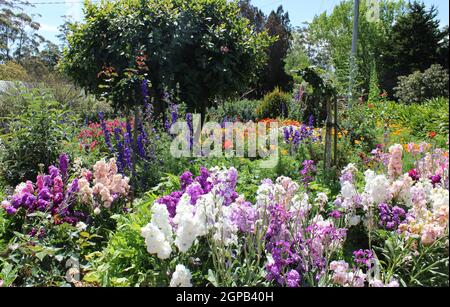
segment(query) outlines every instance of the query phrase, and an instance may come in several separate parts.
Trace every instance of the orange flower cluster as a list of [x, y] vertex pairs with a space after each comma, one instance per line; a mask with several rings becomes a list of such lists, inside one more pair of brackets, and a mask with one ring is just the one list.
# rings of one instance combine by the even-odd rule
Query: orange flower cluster
[[301, 127], [302, 123], [299, 122], [294, 120], [288, 120], [290, 119], [283, 120], [266, 118], [259, 121], [259, 123], [265, 123], [270, 125], [270, 123], [279, 123], [277, 124], [281, 127], [288, 126]]

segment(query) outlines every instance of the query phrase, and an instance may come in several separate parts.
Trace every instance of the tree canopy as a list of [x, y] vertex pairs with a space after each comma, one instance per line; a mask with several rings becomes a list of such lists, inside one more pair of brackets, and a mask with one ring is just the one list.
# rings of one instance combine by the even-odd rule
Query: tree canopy
[[225, 97], [245, 91], [248, 86], [256, 77], [265, 60], [265, 52], [271, 41], [266, 33], [257, 33], [249, 27], [249, 21], [241, 17], [239, 8], [235, 3], [224, 0], [200, 0], [196, 1], [182, 0], [121, 0], [113, 2], [102, 2], [98, 4], [86, 2], [84, 8], [86, 24], [72, 24], [68, 38], [68, 46], [65, 50], [61, 68], [78, 83], [99, 96], [108, 96], [116, 108], [131, 107], [142, 104], [143, 98], [141, 89], [144, 80], [149, 80], [151, 87], [149, 93], [158, 112], [166, 108], [163, 98], [165, 92], [170, 92], [186, 103], [190, 111], [205, 112], [206, 108], [212, 105], [216, 97]]
[[31, 4], [26, 1], [20, 1], [0, 0], [0, 61], [16, 60], [18, 62], [27, 57], [38, 53], [40, 44], [46, 41], [37, 31], [40, 29], [40, 24], [34, 20], [35, 16], [26, 14], [23, 9]]
[[[436, 19], [438, 10], [432, 5], [428, 10], [424, 3], [415, 1], [409, 4], [407, 13], [399, 17], [388, 34], [388, 38], [390, 43], [388, 47], [384, 48], [381, 72], [382, 87], [391, 92], [397, 83], [398, 77], [408, 75], [416, 71], [423, 71], [431, 67], [432, 64], [439, 63], [446, 67], [445, 60], [448, 64], [448, 39], [447, 42], [447, 48], [445, 51], [445, 37], [449, 35], [439, 29], [439, 21]], [[441, 55], [446, 53], [446, 57]]]
[[[305, 48], [313, 64], [323, 69], [334, 72], [338, 81], [338, 88], [340, 92], [346, 92], [348, 88], [349, 77], [349, 63], [352, 43], [353, 23], [353, 1], [346, 0], [334, 7], [333, 11], [329, 14], [325, 12], [315, 17], [312, 22], [308, 24], [306, 28], [302, 29], [304, 40]], [[357, 55], [357, 61], [358, 69], [356, 79], [360, 91], [363, 90], [367, 93], [370, 86], [370, 77], [372, 68], [375, 62], [377, 68], [381, 66], [381, 61], [384, 48], [388, 48], [391, 44], [388, 38], [388, 34], [392, 26], [400, 16], [404, 13], [406, 6], [405, 1], [380, 1], [380, 11], [379, 20], [374, 22], [365, 18], [369, 8], [367, 0], [362, 0], [360, 6], [360, 12], [359, 35]]]

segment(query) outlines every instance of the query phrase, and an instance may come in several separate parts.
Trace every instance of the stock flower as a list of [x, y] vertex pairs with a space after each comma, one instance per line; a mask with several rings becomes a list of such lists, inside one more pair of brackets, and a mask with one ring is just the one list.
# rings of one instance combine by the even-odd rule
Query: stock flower
[[148, 253], [153, 254], [157, 254], [158, 258], [163, 260], [169, 258], [172, 251], [170, 244], [166, 239], [164, 233], [155, 225], [151, 223], [141, 229], [141, 234], [145, 239], [145, 245], [146, 243]]
[[231, 205], [232, 209], [231, 217], [231, 221], [239, 228], [239, 230], [245, 233], [248, 232], [253, 232], [255, 229], [255, 223], [258, 217], [258, 214], [256, 208], [250, 202], [246, 202], [243, 198], [239, 198], [236, 202]]
[[288, 287], [292, 288], [299, 287], [300, 279], [300, 275], [297, 270], [292, 270], [288, 272], [286, 278], [286, 283]]
[[352, 164], [348, 164], [343, 170], [341, 174], [340, 181], [342, 185], [345, 182], [353, 183], [353, 179], [358, 170], [357, 169], [355, 165], [356, 164], [350, 163]]
[[317, 173], [317, 168], [314, 161], [310, 160], [305, 160], [302, 164], [303, 167], [300, 173], [301, 173], [301, 179], [305, 186], [307, 187], [309, 184], [310, 183], [315, 180], [315, 177]]
[[380, 280], [375, 278], [376, 279], [370, 280], [369, 285], [372, 287], [379, 288], [388, 287], [392, 288], [396, 288], [400, 286], [397, 280], [393, 279], [387, 284]]
[[330, 270], [334, 272], [332, 279], [334, 283], [343, 286], [347, 283], [348, 277], [348, 273], [347, 273], [349, 266], [345, 261], [334, 261], [330, 263]]
[[176, 191], [168, 195], [164, 196], [157, 200], [158, 203], [163, 204], [167, 207], [168, 212], [169, 212], [171, 217], [174, 217], [176, 213], [176, 207], [180, 199], [183, 194], [184, 193], [180, 191]]
[[169, 213], [165, 205], [155, 203], [152, 208], [152, 221], [147, 225], [141, 229], [141, 234], [145, 239], [145, 244], [146, 244], [148, 253], [153, 254], [157, 254], [158, 258], [163, 259], [168, 259], [172, 252], [171, 244], [173, 241], [173, 236], [172, 227], [169, 220]]
[[173, 221], [176, 226], [177, 224], [176, 237], [174, 242], [180, 252], [185, 253], [189, 250], [194, 242], [198, 235], [198, 228], [197, 222], [194, 218], [194, 208], [190, 203], [182, 202], [177, 206], [175, 219], [174, 217]]
[[361, 250], [355, 251], [353, 252], [354, 260], [357, 264], [363, 265], [369, 267], [371, 266], [370, 261], [375, 258], [371, 250], [365, 250], [359, 249]]
[[431, 204], [434, 211], [436, 212], [440, 210], [442, 208], [448, 207], [449, 205], [449, 190], [441, 188], [435, 188], [431, 191], [430, 198]]
[[334, 261], [330, 263], [330, 269], [333, 273], [332, 278], [333, 283], [345, 287], [364, 287], [366, 280], [367, 276], [360, 270], [355, 269], [349, 270], [349, 265], [344, 261]]
[[417, 170], [415, 169], [413, 169], [409, 171], [408, 174], [411, 178], [412, 180], [417, 181], [421, 178], [420, 177]]
[[180, 176], [181, 189], [184, 190], [191, 184], [193, 183], [193, 176], [191, 172], [187, 171]]
[[329, 215], [330, 217], [334, 219], [338, 219], [341, 218], [341, 212], [337, 210], [332, 211]]
[[430, 177], [430, 181], [432, 182], [433, 186], [435, 186], [441, 183], [442, 177], [438, 174]]
[[185, 172], [180, 179], [183, 190], [174, 192], [157, 200], [152, 208], [152, 221], [142, 229], [142, 234], [146, 239], [147, 250], [152, 254], [157, 254], [160, 259], [168, 259], [172, 251], [172, 243], [176, 246], [179, 252], [184, 253], [188, 252], [198, 237], [209, 235], [218, 242], [222, 242], [225, 246], [236, 243], [238, 226], [233, 221], [233, 206], [229, 206], [237, 198], [237, 194], [234, 190], [236, 186], [237, 176], [237, 171], [232, 168], [228, 170], [216, 168], [209, 171], [202, 167], [200, 176], [193, 179], [191, 173]]
[[378, 206], [379, 210], [379, 225], [387, 230], [396, 230], [400, 224], [404, 221], [406, 217], [406, 213], [404, 209], [401, 208], [396, 206], [392, 208], [387, 204], [383, 203]]
[[83, 204], [92, 204], [94, 208], [94, 196], [98, 195], [100, 200], [104, 202], [105, 208], [116, 199], [120, 197], [125, 196], [128, 192], [128, 179], [124, 178], [120, 175], [114, 175], [117, 170], [114, 160], [111, 160], [106, 170], [107, 174], [105, 178], [100, 179], [98, 171], [96, 171], [94, 181], [99, 180], [98, 184], [91, 188], [90, 183], [91, 177], [90, 172], [83, 172], [82, 178], [74, 178], [71, 183], [67, 183], [69, 164], [69, 158], [66, 154], [62, 154], [59, 159], [59, 168], [51, 165], [48, 169], [48, 174], [41, 174], [37, 176], [35, 184], [30, 181], [21, 184], [16, 187], [14, 195], [8, 198], [9, 200], [2, 203], [4, 208], [8, 214], [12, 215], [17, 214], [19, 208], [24, 208], [28, 214], [37, 211], [48, 212], [53, 219], [54, 224], [68, 223], [75, 226], [78, 223], [82, 223], [87, 217], [83, 212], [74, 210], [74, 206], [79, 201]]
[[199, 198], [203, 195], [205, 194], [201, 186], [198, 182], [197, 182], [190, 184], [186, 189], [186, 193], [189, 195], [190, 199], [192, 205], [195, 205], [198, 199]]
[[59, 165], [61, 173], [62, 173], [62, 177], [64, 180], [67, 179], [67, 175], [69, 162], [69, 158], [67, 154], [62, 154], [60, 157], [59, 161]]
[[175, 271], [172, 276], [170, 283], [170, 287], [192, 287], [191, 278], [192, 280], [192, 275], [190, 271], [183, 265], [178, 264]]
[[365, 173], [365, 182], [366, 180], [365, 192], [369, 198], [369, 201], [376, 204], [382, 203], [390, 200], [392, 197], [389, 190], [390, 184], [389, 180], [383, 175], [377, 175], [371, 170], [367, 170]]
[[389, 159], [388, 168], [388, 173], [391, 178], [394, 178], [398, 176], [402, 175], [402, 164], [403, 146], [397, 144], [390, 147], [389, 150], [390, 155]]

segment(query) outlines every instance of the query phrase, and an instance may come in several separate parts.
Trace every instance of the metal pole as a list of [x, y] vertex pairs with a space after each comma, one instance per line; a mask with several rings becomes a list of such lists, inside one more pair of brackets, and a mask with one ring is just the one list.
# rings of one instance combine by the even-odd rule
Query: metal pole
[[356, 61], [359, 30], [359, 18], [360, 0], [354, 0], [354, 19], [353, 28], [352, 47], [350, 61], [350, 67], [349, 90], [349, 106], [351, 107], [355, 97], [353, 96], [354, 92], [354, 85], [357, 74], [357, 65]]
[[354, 5], [354, 20], [353, 29], [352, 48], [352, 56], [356, 57], [357, 51], [357, 43], [359, 31], [359, 26], [358, 28], [359, 22], [359, 14], [360, 0], [355, 0]]

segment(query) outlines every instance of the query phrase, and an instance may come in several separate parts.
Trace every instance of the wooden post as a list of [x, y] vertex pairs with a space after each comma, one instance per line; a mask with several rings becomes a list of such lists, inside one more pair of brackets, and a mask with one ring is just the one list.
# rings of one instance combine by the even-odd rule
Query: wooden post
[[326, 123], [326, 129], [325, 150], [324, 159], [325, 167], [325, 172], [329, 171], [331, 167], [332, 155], [332, 129], [333, 125], [332, 121], [331, 102], [331, 98], [329, 98], [328, 100], [327, 98], [326, 109], [327, 114]]
[[335, 97], [334, 99], [335, 100], [334, 105], [334, 161], [333, 165], [336, 167], [338, 163], [338, 155], [337, 151], [338, 137], [339, 130], [338, 127], [338, 101]]

